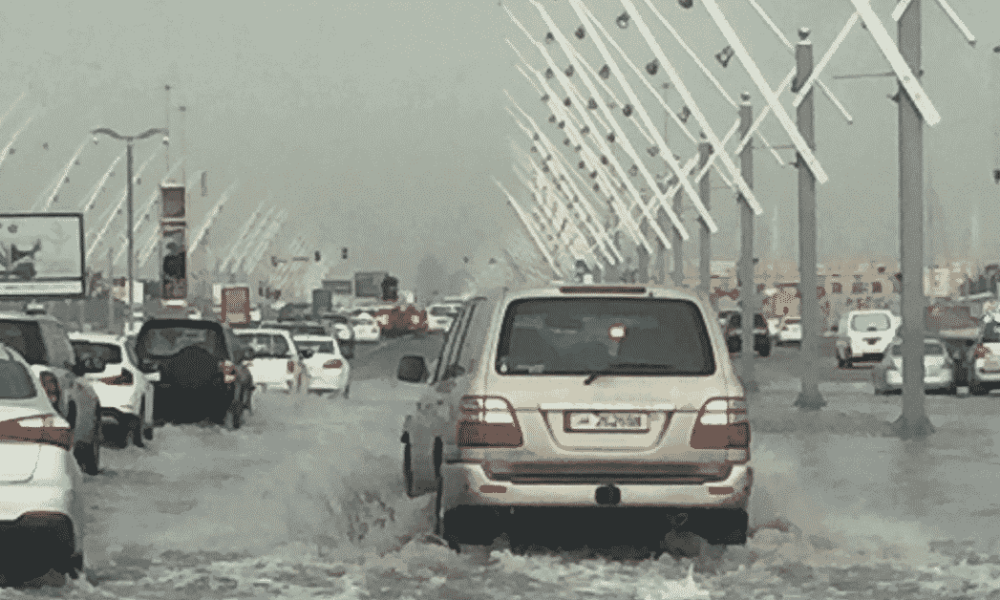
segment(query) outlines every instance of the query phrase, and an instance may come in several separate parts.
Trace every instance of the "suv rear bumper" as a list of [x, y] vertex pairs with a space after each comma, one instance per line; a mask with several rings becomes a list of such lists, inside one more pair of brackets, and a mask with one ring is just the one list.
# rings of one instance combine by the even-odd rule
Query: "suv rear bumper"
[[[516, 483], [492, 480], [487, 475], [482, 465], [473, 463], [446, 463], [440, 466], [444, 484], [445, 503], [447, 507], [461, 506], [580, 507], [597, 507], [596, 493], [604, 484], [582, 483]], [[746, 507], [752, 484], [752, 467], [745, 465], [734, 465], [728, 477], [721, 481], [697, 484], [630, 483], [614, 484], [620, 491], [620, 500], [615, 506], [629, 507], [740, 508]]]

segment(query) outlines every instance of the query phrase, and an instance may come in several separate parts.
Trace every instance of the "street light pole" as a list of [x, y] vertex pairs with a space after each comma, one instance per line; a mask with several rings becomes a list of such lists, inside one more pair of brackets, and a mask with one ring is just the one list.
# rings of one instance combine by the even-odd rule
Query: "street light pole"
[[140, 134], [132, 136], [124, 136], [108, 128], [98, 128], [90, 132], [95, 136], [101, 133], [117, 139], [126, 141], [127, 147], [126, 153], [127, 171], [127, 221], [126, 228], [128, 257], [127, 262], [127, 278], [129, 311], [126, 322], [131, 323], [134, 312], [134, 265], [133, 206], [133, 141], [144, 139], [159, 133], [167, 135], [169, 130], [162, 128], [152, 128]]

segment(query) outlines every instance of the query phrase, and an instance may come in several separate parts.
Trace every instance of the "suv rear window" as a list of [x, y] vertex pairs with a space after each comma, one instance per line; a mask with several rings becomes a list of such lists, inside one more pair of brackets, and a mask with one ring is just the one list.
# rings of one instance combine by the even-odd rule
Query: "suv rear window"
[[115, 344], [107, 344], [73, 340], [71, 343], [78, 358], [83, 359], [94, 357], [101, 359], [106, 364], [122, 364], [122, 355], [121, 348]]
[[33, 382], [32, 376], [26, 368], [19, 362], [7, 360], [0, 360], [0, 399], [7, 400], [33, 398], [36, 394], [36, 389]]
[[184, 349], [193, 346], [198, 346], [215, 356], [225, 356], [225, 351], [221, 333], [212, 328], [175, 326], [153, 326], [143, 332], [137, 340], [137, 354], [157, 358], [167, 358], [175, 355]]
[[34, 321], [8, 320], [1, 320], [0, 325], [0, 341], [16, 351], [30, 364], [46, 364], [46, 354], [41, 332], [38, 323]]
[[869, 331], [883, 331], [887, 330], [892, 326], [889, 317], [884, 314], [868, 314], [866, 315], [855, 315], [851, 321], [851, 330], [862, 332]]
[[[767, 328], [767, 323], [762, 314], [754, 314], [754, 328]], [[736, 312], [731, 315], [729, 323], [731, 327], [741, 327], [741, 317], [742, 313]]]
[[[515, 301], [508, 307], [501, 330], [496, 368], [498, 373], [508, 375], [539, 374], [586, 374], [606, 370], [624, 374], [708, 375], [715, 372], [713, 352], [704, 321], [696, 305], [690, 301], [659, 299], [632, 299], [573, 298], [569, 299], [530, 299]], [[621, 327], [625, 336], [619, 340], [620, 332]]]

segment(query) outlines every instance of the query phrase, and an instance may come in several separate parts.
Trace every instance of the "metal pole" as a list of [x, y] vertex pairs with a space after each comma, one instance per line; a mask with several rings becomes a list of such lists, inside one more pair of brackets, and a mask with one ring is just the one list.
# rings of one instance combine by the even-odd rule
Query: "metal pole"
[[115, 331], [114, 326], [115, 321], [114, 316], [113, 290], [114, 284], [113, 269], [114, 259], [113, 255], [114, 249], [109, 247], [108, 252], [108, 295], [107, 299], [108, 311], [108, 333], [112, 335]]
[[[674, 268], [672, 274], [674, 282], [677, 287], [683, 287], [684, 281], [683, 252], [683, 240], [674, 228], [672, 241], [674, 254], [673, 263]], [[681, 219], [682, 205], [682, 196], [683, 190], [679, 190], [673, 199], [673, 209], [678, 218]]]
[[[798, 180], [799, 252], [800, 295], [803, 337], [800, 354], [802, 389], [793, 405], [804, 410], [818, 410], [827, 404], [818, 390], [818, 374], [816, 370], [820, 324], [820, 314], [817, 293], [817, 263], [816, 182], [814, 174], [802, 158], [797, 156]], [[801, 28], [796, 53], [797, 71], [793, 92], [797, 92], [812, 74], [814, 61], [812, 41], [808, 39], [810, 32], [808, 28]], [[799, 131], [811, 150], [815, 150], [814, 113], [814, 95], [811, 88], [796, 111]]]
[[[741, 212], [741, 255], [739, 263], [740, 297], [742, 307], [741, 328], [741, 345], [740, 354], [743, 385], [747, 392], [757, 391], [758, 387], [755, 380], [753, 371], [754, 349], [754, 318], [756, 311], [756, 295], [753, 256], [754, 224], [752, 207], [741, 193], [738, 198]], [[741, 141], [748, 135], [753, 122], [753, 114], [749, 93], [745, 92], [741, 94], [740, 117], [740, 135]], [[745, 144], [740, 156], [741, 164], [741, 175], [748, 186], [753, 187], [753, 144], [750, 142]]]
[[133, 143], [130, 138], [127, 142], [127, 154], [126, 158], [127, 178], [127, 249], [128, 255], [127, 260], [128, 314], [124, 323], [132, 323], [134, 312], [134, 275], [133, 271], [134, 265], [133, 202], [133, 177], [132, 173], [133, 165]]
[[[708, 297], [711, 293], [711, 237], [706, 223], [701, 220], [699, 237], [700, 253], [699, 271], [700, 275], [700, 290]], [[699, 183], [699, 192], [702, 203], [706, 209], [710, 209], [711, 183], [711, 172], [707, 172]], [[699, 172], [707, 162], [713, 149], [702, 131], [701, 140], [699, 144]]]
[[[898, 129], [899, 141], [899, 190], [901, 271], [903, 276], [901, 304], [902, 364], [903, 383], [902, 390], [902, 415], [893, 424], [895, 432], [902, 438], [922, 437], [935, 431], [925, 411], [923, 349], [925, 300], [923, 286], [923, 153], [923, 120], [914, 103], [903, 86], [899, 85]], [[921, 70], [921, 0], [913, 0], [898, 22], [898, 43], [900, 52], [917, 78]]]

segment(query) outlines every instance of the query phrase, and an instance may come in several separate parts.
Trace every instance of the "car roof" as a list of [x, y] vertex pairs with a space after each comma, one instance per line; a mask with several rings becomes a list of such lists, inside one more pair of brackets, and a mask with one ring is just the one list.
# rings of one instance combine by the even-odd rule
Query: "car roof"
[[236, 335], [250, 335], [269, 334], [285, 336], [290, 334], [287, 330], [278, 328], [256, 328], [252, 329], [233, 330]]
[[32, 321], [43, 320], [58, 321], [52, 315], [46, 314], [29, 314], [14, 312], [0, 312], [0, 319], [7, 320], [13, 320]]
[[579, 297], [592, 298], [648, 298], [685, 300], [700, 303], [702, 299], [696, 293], [684, 290], [654, 285], [634, 284], [584, 284], [566, 283], [561, 285], [515, 289], [506, 292], [503, 299], [507, 302], [523, 299], [554, 298], [574, 298]]
[[115, 344], [119, 344], [124, 341], [121, 336], [118, 336], [110, 334], [83, 332], [69, 332], [68, 335], [71, 341], [85, 341], [98, 343]]
[[335, 337], [327, 335], [303, 334], [293, 335], [293, 339], [299, 341], [335, 341]]

